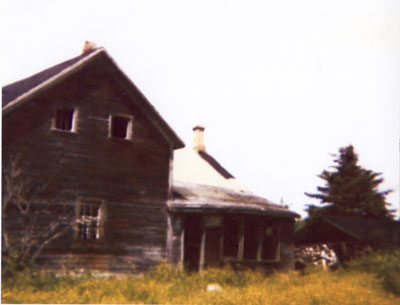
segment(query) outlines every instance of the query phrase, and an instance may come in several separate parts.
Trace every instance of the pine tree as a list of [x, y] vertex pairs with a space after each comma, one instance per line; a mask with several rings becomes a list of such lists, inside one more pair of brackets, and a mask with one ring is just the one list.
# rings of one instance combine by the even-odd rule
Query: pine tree
[[378, 187], [384, 180], [380, 177], [382, 173], [376, 173], [370, 170], [367, 170], [357, 165], [358, 157], [352, 145], [339, 149], [339, 155], [333, 155], [337, 158], [333, 161], [338, 164], [332, 167], [336, 169], [334, 172], [325, 170], [318, 176], [327, 182], [324, 187], [317, 187], [318, 193], [314, 194], [304, 193], [311, 198], [321, 199], [322, 208], [315, 205], [309, 205], [307, 211], [311, 218], [320, 214], [340, 215], [355, 216], [373, 218], [392, 218], [391, 211], [386, 208], [386, 197], [392, 190], [378, 191]]

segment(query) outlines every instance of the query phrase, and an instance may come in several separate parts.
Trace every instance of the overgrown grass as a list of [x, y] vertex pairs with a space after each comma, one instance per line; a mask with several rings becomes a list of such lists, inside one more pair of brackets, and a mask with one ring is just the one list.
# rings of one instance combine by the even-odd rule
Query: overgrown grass
[[[99, 279], [86, 275], [81, 278], [73, 278], [69, 277], [59, 278], [49, 275], [41, 275], [27, 272], [18, 274], [11, 279], [3, 281], [2, 296], [2, 303], [65, 303], [70, 304], [93, 303], [124, 304], [130, 303], [141, 304], [281, 304], [310, 304], [314, 305], [323, 304], [374, 304], [387, 305], [400, 304], [400, 297], [386, 291], [383, 286], [385, 282], [382, 277], [378, 277], [373, 273], [364, 271], [362, 267], [334, 272], [325, 272], [319, 269], [309, 270], [304, 277], [295, 272], [283, 273], [275, 273], [269, 276], [255, 271], [235, 271], [229, 268], [222, 269], [209, 269], [201, 273], [189, 273], [180, 272], [166, 265], [159, 265], [142, 277], [131, 277]], [[207, 292], [207, 284], [216, 283], [222, 287], [222, 291]]]
[[389, 291], [400, 296], [400, 249], [391, 249], [389, 250], [382, 250], [374, 252], [363, 258], [354, 261], [349, 264], [350, 269], [364, 271], [369, 273], [374, 274], [380, 278], [384, 287]]

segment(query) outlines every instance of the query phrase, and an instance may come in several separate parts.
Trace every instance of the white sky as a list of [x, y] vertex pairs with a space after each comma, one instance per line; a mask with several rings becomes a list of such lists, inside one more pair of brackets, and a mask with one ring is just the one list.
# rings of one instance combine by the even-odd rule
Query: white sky
[[321, 1], [217, 1], [84, 1], [0, 0], [1, 82], [2, 86], [25, 77], [80, 54], [84, 41], [91, 40], [104, 47], [185, 142], [190, 146], [192, 139], [192, 125], [204, 124], [207, 150], [245, 186], [256, 193], [278, 203], [282, 198], [294, 210], [302, 214], [306, 204], [319, 202], [306, 197], [303, 192], [315, 192], [317, 187], [325, 182], [315, 176], [334, 163], [330, 153], [336, 153], [340, 147], [353, 144], [364, 167], [382, 173], [385, 180], [381, 188], [395, 190], [388, 198], [393, 208], [399, 208], [399, 195], [400, 7], [400, 1]]

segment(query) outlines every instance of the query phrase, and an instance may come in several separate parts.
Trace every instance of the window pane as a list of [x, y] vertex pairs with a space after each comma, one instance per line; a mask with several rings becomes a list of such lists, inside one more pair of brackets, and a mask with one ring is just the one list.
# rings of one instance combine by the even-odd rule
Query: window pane
[[91, 211], [90, 216], [94, 217], [98, 217], [98, 212], [99, 208], [96, 206], [91, 206]]

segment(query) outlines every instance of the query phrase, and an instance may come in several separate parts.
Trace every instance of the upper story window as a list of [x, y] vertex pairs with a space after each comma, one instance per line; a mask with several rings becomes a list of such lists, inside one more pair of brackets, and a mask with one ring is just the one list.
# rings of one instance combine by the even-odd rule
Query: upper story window
[[56, 109], [55, 117], [54, 122], [54, 129], [58, 130], [67, 131], [76, 131], [76, 110], [73, 108], [62, 107], [64, 108], [60, 108]]
[[129, 116], [117, 115], [112, 115], [111, 117], [110, 115], [109, 132], [109, 137], [113, 138], [124, 139], [132, 139], [133, 117]]

